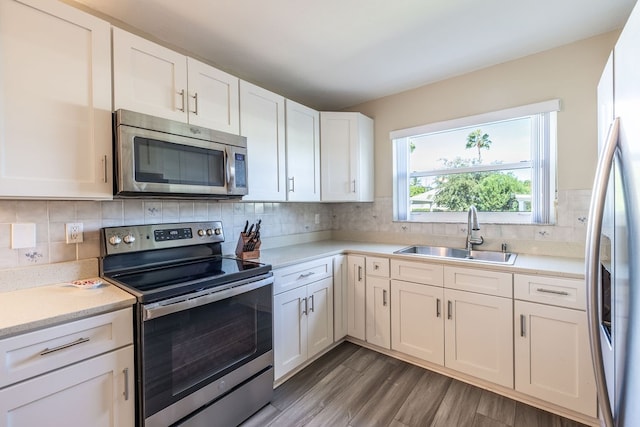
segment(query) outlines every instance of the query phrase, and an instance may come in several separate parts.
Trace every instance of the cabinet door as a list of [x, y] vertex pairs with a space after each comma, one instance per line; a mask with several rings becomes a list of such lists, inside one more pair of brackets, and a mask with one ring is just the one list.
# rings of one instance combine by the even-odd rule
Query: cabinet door
[[320, 151], [319, 112], [290, 100], [286, 100], [286, 161], [288, 194], [287, 199], [291, 201], [320, 201]]
[[476, 377], [488, 380], [506, 387], [513, 387], [513, 332], [512, 311], [512, 299], [454, 290], [445, 289], [446, 310], [445, 331], [445, 366]]
[[343, 255], [338, 255], [333, 258], [334, 303], [334, 340], [337, 341], [342, 339], [347, 335], [348, 331], [347, 321], [348, 317], [348, 308], [347, 283], [348, 279], [347, 256]]
[[373, 201], [373, 121], [359, 113], [337, 112], [322, 112], [320, 116], [321, 124], [321, 159], [322, 201]]
[[390, 286], [389, 279], [369, 275], [366, 279], [366, 340], [370, 343], [388, 349], [391, 347], [390, 302]]
[[135, 396], [134, 387], [133, 346], [127, 347], [51, 372], [0, 390], [0, 427], [28, 427], [39, 426], [62, 427], [72, 426], [125, 427], [134, 425], [134, 402]]
[[444, 365], [443, 288], [407, 282], [391, 280], [391, 325], [392, 349], [402, 352], [439, 365]]
[[291, 290], [274, 296], [274, 350], [275, 378], [278, 379], [307, 360], [307, 310], [305, 306], [307, 294], [306, 287], [302, 287]]
[[188, 91], [189, 123], [238, 135], [240, 130], [239, 125], [239, 82], [238, 78], [192, 58], [187, 58], [188, 70]]
[[0, 197], [82, 198], [105, 199], [112, 198], [111, 165], [111, 68], [110, 27], [108, 23], [63, 3], [29, 0], [1, 0], [0, 5], [0, 142]]
[[308, 357], [310, 358], [328, 347], [334, 342], [333, 337], [333, 308], [333, 283], [332, 278], [327, 278], [307, 285], [307, 314], [308, 318], [307, 327], [307, 339]]
[[285, 168], [285, 131], [284, 98], [281, 96], [241, 80], [240, 85], [240, 129], [241, 135], [247, 137], [248, 163], [248, 179], [249, 193], [243, 200], [274, 201], [286, 201]]
[[347, 293], [348, 313], [348, 319], [347, 323], [348, 329], [348, 335], [361, 340], [365, 340], [365, 256], [347, 255], [348, 271]]
[[597, 417], [596, 391], [589, 346], [586, 313], [582, 311], [515, 300], [515, 386], [516, 390], [582, 413], [592, 417]]
[[187, 60], [185, 56], [126, 31], [113, 27], [113, 53], [114, 109], [125, 109], [187, 123], [187, 107], [188, 103], [187, 82]]

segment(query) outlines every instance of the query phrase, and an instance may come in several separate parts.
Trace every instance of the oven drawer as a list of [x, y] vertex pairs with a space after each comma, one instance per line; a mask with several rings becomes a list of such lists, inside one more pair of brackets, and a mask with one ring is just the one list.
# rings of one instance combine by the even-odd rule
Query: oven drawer
[[586, 303], [585, 284], [584, 280], [565, 278], [530, 275], [514, 274], [514, 298], [522, 300], [576, 309], [582, 310], [586, 310]]
[[305, 262], [282, 268], [273, 270], [274, 278], [274, 295], [311, 283], [324, 278], [333, 276], [333, 265], [332, 258], [323, 258], [321, 259]]
[[0, 340], [0, 388], [77, 362], [133, 343], [133, 331], [132, 308], [127, 308], [121, 310], [91, 317], [27, 333]]

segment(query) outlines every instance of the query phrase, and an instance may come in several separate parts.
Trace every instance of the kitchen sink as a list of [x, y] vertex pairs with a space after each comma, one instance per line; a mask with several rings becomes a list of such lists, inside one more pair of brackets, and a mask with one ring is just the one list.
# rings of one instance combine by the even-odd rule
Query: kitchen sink
[[446, 247], [428, 246], [412, 246], [393, 252], [397, 254], [423, 256], [456, 259], [460, 259], [479, 262], [505, 264], [512, 265], [515, 261], [517, 254], [506, 252], [472, 250], [470, 253], [464, 249]]

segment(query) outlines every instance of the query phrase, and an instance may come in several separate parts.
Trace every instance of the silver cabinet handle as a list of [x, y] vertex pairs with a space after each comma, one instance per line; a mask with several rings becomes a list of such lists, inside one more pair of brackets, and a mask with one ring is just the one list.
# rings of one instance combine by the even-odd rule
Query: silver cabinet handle
[[309, 310], [310, 312], [314, 312], [314, 306], [315, 308], [314, 299], [314, 295], [312, 295], [308, 298], [311, 300], [311, 305]]
[[352, 180], [352, 192], [355, 193], [356, 193], [356, 180], [354, 180], [356, 179]]
[[438, 297], [436, 300], [436, 317], [439, 318], [441, 317], [441, 301]]
[[526, 319], [524, 314], [521, 314], [520, 317], [520, 335], [521, 337], [525, 337], [526, 333], [525, 326]]
[[385, 289], [383, 289], [383, 306], [387, 306], [387, 290]]
[[295, 192], [295, 177], [291, 177], [290, 179], [289, 177], [289, 192]]
[[181, 108], [178, 108], [179, 111], [185, 112], [185, 90], [183, 89], [179, 92], [176, 93], [181, 96]]
[[378, 264], [374, 264], [374, 270], [379, 270], [380, 266]]
[[195, 108], [193, 112], [196, 115], [198, 115], [198, 94], [199, 93], [195, 92], [193, 98], [194, 98]]
[[452, 303], [449, 299], [447, 302], [447, 311], [448, 311], [447, 315], [447, 319], [452, 319]]
[[71, 347], [84, 343], [89, 342], [91, 338], [82, 338], [82, 337], [77, 339], [77, 340], [70, 343], [68, 343], [52, 348], [46, 348], [39, 354], [42, 356], [55, 352]]
[[316, 273], [312, 271], [311, 272], [303, 273], [299, 275], [298, 279], [302, 279], [307, 278]]
[[304, 298], [304, 307], [305, 307], [302, 313], [304, 315], [308, 315], [308, 302], [307, 298]]
[[603, 216], [608, 182], [618, 146], [619, 118], [616, 118], [610, 126], [606, 142], [601, 153], [596, 171], [591, 202], [589, 211], [586, 240], [585, 261], [585, 273], [588, 329], [590, 341], [591, 353], [594, 364], [594, 370], [597, 394], [602, 420], [606, 426], [614, 426], [609, 395], [607, 389], [599, 329], [600, 325], [598, 312], [599, 306], [599, 290], [598, 281], [600, 264], [599, 255]]
[[568, 296], [569, 294], [568, 292], [564, 291], [560, 291], [542, 288], [537, 288], [536, 290], [537, 292], [546, 293], [564, 296]]
[[360, 266], [358, 266], [358, 281], [362, 281], [362, 267]]
[[129, 368], [125, 368], [123, 371], [124, 377], [124, 391], [123, 393], [125, 401], [129, 401], [129, 385], [128, 387], [129, 381]]
[[108, 182], [108, 159], [107, 155], [104, 155], [102, 159], [103, 171], [103, 182], [106, 183]]

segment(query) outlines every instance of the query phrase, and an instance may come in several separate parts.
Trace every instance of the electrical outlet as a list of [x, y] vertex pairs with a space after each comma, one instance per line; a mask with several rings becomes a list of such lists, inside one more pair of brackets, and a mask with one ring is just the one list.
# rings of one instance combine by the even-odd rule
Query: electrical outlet
[[316, 213], [315, 216], [315, 223], [316, 225], [320, 224], [320, 214]]
[[83, 223], [66, 223], [65, 227], [66, 233], [66, 243], [70, 244], [73, 243], [83, 243]]

